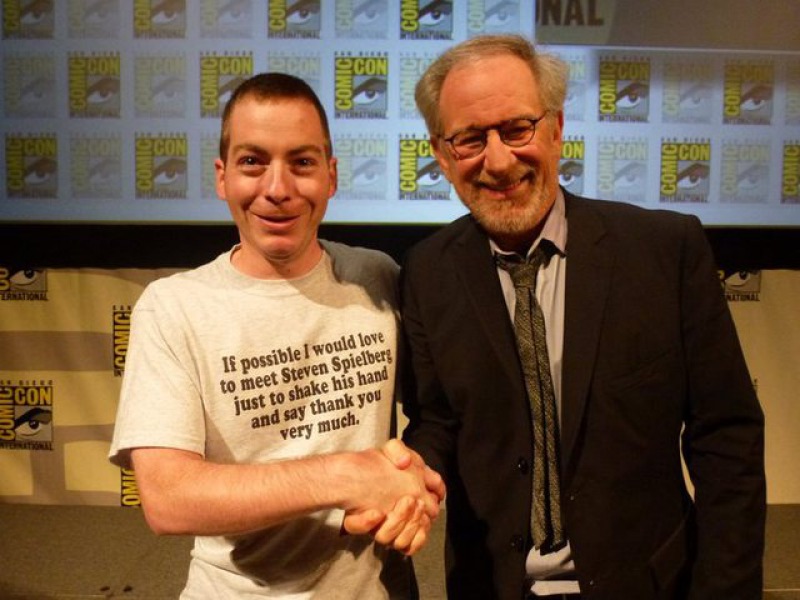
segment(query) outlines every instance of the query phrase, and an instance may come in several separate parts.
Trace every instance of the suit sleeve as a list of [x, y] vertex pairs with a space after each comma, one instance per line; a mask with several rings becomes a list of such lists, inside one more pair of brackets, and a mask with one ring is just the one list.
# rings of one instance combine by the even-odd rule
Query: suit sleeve
[[425, 303], [420, 301], [420, 294], [427, 284], [423, 260], [417, 262], [412, 257], [406, 262], [401, 273], [401, 301], [406, 363], [401, 380], [404, 412], [409, 421], [403, 435], [404, 441], [422, 455], [428, 465], [444, 476], [453, 460], [456, 446], [456, 418], [438, 379], [428, 339], [431, 334], [430, 324], [426, 322]]
[[688, 219], [682, 258], [682, 329], [689, 385], [687, 410], [682, 446], [687, 467], [694, 487], [697, 523], [697, 556], [693, 567], [690, 598], [696, 600], [711, 598], [760, 599], [762, 594], [762, 563], [766, 506], [764, 463], [764, 419], [750, 377], [731, 316], [717, 275], [712, 254], [699, 221], [693, 217]]

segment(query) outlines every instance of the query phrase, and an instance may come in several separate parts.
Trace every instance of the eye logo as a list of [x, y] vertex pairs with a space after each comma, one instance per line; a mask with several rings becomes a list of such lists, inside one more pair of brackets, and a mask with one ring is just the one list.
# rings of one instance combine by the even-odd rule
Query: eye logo
[[388, 78], [389, 73], [388, 58], [385, 54], [372, 55], [374, 54], [352, 56], [348, 54], [339, 54], [335, 60], [335, 99], [336, 117], [355, 119], [366, 118], [370, 119], [381, 118], [386, 118]]
[[119, 36], [120, 13], [119, 3], [112, 0], [98, 0], [89, 2], [71, 2], [67, 3], [69, 35], [73, 38], [115, 38]]
[[69, 104], [71, 117], [84, 117], [119, 118], [121, 114], [121, 81], [120, 77], [121, 61], [119, 53], [112, 53], [105, 55], [72, 53], [69, 58]]
[[121, 142], [118, 134], [111, 134], [106, 136], [94, 135], [73, 134], [70, 139], [70, 159], [71, 193], [74, 198], [121, 198]]
[[57, 139], [54, 133], [39, 136], [29, 135], [21, 136], [8, 133], [6, 137], [6, 189], [9, 198], [58, 198], [58, 180]]
[[185, 134], [153, 136], [141, 134], [136, 138], [136, 187], [137, 197], [146, 198], [185, 198], [187, 194], [187, 184], [188, 144]]
[[519, 27], [519, 0], [469, 0], [467, 8], [467, 27], [470, 35], [497, 33], [508, 33], [517, 31]]
[[220, 0], [210, 1], [206, 0], [201, 5], [201, 36], [207, 38], [249, 38], [252, 34], [253, 10], [251, 0]]
[[134, 18], [134, 35], [138, 38], [184, 38], [186, 31], [186, 0], [166, 0], [155, 2], [148, 0], [134, 0], [133, 14]]
[[234, 89], [243, 81], [253, 75], [253, 54], [247, 53], [233, 55], [227, 54], [205, 53], [200, 58], [200, 95], [201, 117], [208, 117], [219, 118]]
[[5, 112], [6, 117], [56, 117], [56, 109], [55, 78], [56, 67], [54, 57], [50, 56], [24, 55], [6, 55], [3, 60], [3, 73]]
[[400, 200], [416, 200], [420, 199], [435, 200], [450, 200], [450, 186], [433, 154], [429, 139], [403, 138], [400, 142], [400, 172], [399, 194]]
[[23, 382], [13, 385], [8, 382], [0, 382], [0, 448], [12, 448], [36, 450], [51, 450], [53, 437], [53, 388], [51, 383], [42, 383]]
[[11, 300], [18, 301], [47, 301], [47, 274], [45, 270], [11, 267], [0, 267], [0, 300], [7, 301]]
[[181, 117], [185, 116], [187, 90], [186, 77], [186, 61], [183, 55], [170, 56], [162, 55], [160, 56], [137, 56], [135, 62], [135, 109], [137, 117], [158, 118]]
[[662, 141], [661, 153], [660, 198], [662, 202], [708, 202], [711, 154], [711, 142], [706, 140], [690, 141], [669, 141]]
[[647, 122], [649, 113], [650, 77], [650, 65], [648, 60], [640, 59], [617, 60], [612, 57], [602, 57], [600, 63], [599, 71], [600, 81], [599, 104], [599, 120], [604, 121], [627, 122]]
[[388, 0], [337, 0], [335, 12], [336, 34], [338, 38], [386, 38], [388, 34]]
[[379, 200], [386, 197], [387, 171], [387, 141], [385, 136], [345, 136], [337, 137], [334, 144], [338, 161], [339, 188], [336, 195], [342, 199], [365, 200]]
[[768, 142], [762, 142], [726, 141], [722, 149], [721, 178], [720, 200], [724, 202], [762, 202], [767, 196], [767, 189], [769, 177], [770, 151], [770, 146]]
[[742, 61], [731, 61], [726, 64], [724, 72], [723, 101], [723, 122], [727, 124], [771, 124], [773, 105], [774, 81], [774, 63], [770, 62]]
[[722, 273], [723, 283], [723, 287], [726, 298], [729, 302], [754, 301], [760, 301], [761, 271], [736, 271]]
[[648, 145], [646, 139], [632, 138], [619, 138], [617, 139], [605, 139], [600, 142], [598, 148], [598, 162], [597, 177], [598, 194], [601, 198], [618, 200], [626, 202], [645, 202], [648, 153]]
[[268, 33], [270, 37], [279, 38], [319, 38], [321, 25], [320, 0], [269, 0], [268, 17]]
[[400, 39], [452, 40], [453, 21], [452, 16], [452, 0], [401, 0], [400, 5]]
[[577, 194], [582, 193], [583, 189], [584, 158], [585, 154], [585, 143], [583, 139], [566, 139], [565, 137], [562, 147], [561, 157], [559, 165], [559, 183], [571, 192]]
[[52, 39], [54, 35], [54, 2], [46, 0], [27, 1], [23, 0], [3, 0], [3, 38], [29, 38]]

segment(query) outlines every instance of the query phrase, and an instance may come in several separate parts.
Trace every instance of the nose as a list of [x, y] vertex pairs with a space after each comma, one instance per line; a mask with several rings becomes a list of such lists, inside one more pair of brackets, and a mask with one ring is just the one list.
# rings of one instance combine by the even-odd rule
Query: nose
[[496, 130], [488, 130], [487, 135], [486, 146], [484, 152], [483, 168], [487, 173], [496, 174], [505, 172], [511, 168], [516, 159], [511, 148], [502, 141], [499, 134]]
[[269, 165], [264, 174], [264, 195], [267, 200], [275, 204], [279, 204], [289, 200], [291, 192], [291, 174], [288, 165], [273, 160]]

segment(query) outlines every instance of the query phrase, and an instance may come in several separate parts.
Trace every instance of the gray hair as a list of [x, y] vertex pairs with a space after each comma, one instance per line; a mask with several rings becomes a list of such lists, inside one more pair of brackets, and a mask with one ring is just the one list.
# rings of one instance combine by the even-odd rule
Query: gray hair
[[568, 76], [568, 67], [563, 60], [552, 54], [537, 52], [535, 45], [521, 35], [482, 35], [453, 46], [440, 55], [426, 70], [416, 85], [415, 98], [417, 106], [424, 119], [430, 136], [443, 134], [439, 110], [439, 101], [442, 87], [447, 76], [454, 67], [483, 58], [508, 54], [522, 59], [529, 67], [539, 87], [540, 99], [545, 110], [554, 113], [562, 110], [566, 96]]

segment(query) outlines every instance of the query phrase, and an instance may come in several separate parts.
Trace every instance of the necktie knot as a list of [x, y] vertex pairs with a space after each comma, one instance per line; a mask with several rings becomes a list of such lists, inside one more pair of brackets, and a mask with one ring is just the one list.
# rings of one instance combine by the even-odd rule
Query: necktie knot
[[534, 250], [528, 259], [524, 259], [517, 254], [509, 255], [497, 254], [496, 259], [498, 266], [508, 272], [511, 278], [515, 288], [526, 288], [531, 290], [535, 290], [536, 279], [540, 266], [549, 260], [549, 253], [544, 243], [540, 243]]

